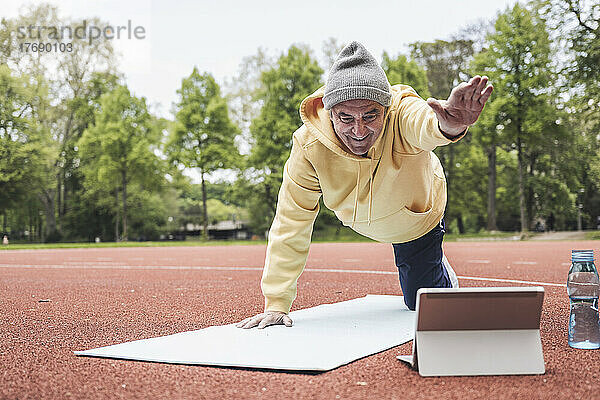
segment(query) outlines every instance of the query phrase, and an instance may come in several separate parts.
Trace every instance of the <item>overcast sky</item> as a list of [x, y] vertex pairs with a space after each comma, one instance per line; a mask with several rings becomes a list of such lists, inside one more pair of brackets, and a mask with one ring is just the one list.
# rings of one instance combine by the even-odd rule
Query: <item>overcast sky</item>
[[[125, 75], [126, 82], [135, 95], [146, 97], [155, 113], [168, 118], [182, 78], [190, 74], [195, 64], [202, 71], [209, 71], [221, 83], [235, 74], [243, 57], [255, 54], [260, 46], [270, 54], [277, 55], [294, 43], [307, 43], [320, 57], [323, 41], [330, 37], [336, 38], [340, 44], [358, 39], [379, 59], [384, 50], [393, 55], [407, 52], [406, 44], [416, 41], [428, 41], [447, 38], [468, 24], [482, 19], [491, 20], [498, 12], [515, 3], [515, 0], [488, 0], [354, 1], [305, 0], [293, 2], [283, 1], [250, 1], [156, 0], [152, 1], [132, 0], [62, 0], [49, 2], [58, 5], [62, 17], [87, 18], [96, 16], [111, 25], [126, 25], [130, 19], [132, 26], [144, 26], [145, 38], [141, 40], [122, 38], [113, 42], [120, 55], [119, 68]], [[22, 5], [40, 2], [0, 0], [0, 12], [3, 17], [16, 17]]]

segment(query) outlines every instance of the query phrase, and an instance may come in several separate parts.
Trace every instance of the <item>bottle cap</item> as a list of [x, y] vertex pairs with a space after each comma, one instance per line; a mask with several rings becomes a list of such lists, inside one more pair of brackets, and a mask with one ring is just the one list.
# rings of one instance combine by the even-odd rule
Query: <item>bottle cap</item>
[[571, 255], [572, 262], [592, 262], [594, 261], [594, 257], [593, 250], [572, 250], [572, 257]]

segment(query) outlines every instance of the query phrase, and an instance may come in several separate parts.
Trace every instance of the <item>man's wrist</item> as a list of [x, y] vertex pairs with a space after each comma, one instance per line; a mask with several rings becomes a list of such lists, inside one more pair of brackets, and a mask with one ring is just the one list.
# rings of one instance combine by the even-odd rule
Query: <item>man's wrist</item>
[[443, 130], [438, 120], [438, 128], [442, 134], [444, 136], [448, 139], [453, 140], [460, 136], [465, 135], [464, 134], [468, 128], [468, 126], [465, 126], [464, 129], [463, 129], [456, 133], [449, 132], [447, 131]]

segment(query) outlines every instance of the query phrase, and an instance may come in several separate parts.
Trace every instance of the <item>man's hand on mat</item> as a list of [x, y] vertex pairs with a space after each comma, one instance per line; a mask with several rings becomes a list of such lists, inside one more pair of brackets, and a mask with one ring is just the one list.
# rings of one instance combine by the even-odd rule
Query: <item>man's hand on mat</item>
[[249, 329], [258, 326], [258, 329], [262, 329], [268, 326], [273, 325], [284, 325], [288, 327], [291, 327], [293, 323], [292, 319], [286, 314], [282, 312], [271, 311], [262, 313], [252, 317], [247, 318], [235, 325], [239, 328]]

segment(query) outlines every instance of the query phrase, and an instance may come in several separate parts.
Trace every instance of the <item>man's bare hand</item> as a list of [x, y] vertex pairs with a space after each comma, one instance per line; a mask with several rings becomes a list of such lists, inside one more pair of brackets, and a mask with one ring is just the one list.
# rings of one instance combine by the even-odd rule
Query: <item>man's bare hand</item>
[[488, 77], [474, 76], [468, 83], [464, 82], [455, 87], [447, 100], [439, 100], [432, 98], [427, 99], [427, 104], [432, 108], [436, 115], [439, 122], [439, 126], [442, 131], [448, 135], [455, 136], [461, 133], [471, 125], [476, 122], [493, 90], [493, 85], [487, 85], [488, 81]]
[[273, 325], [284, 325], [288, 327], [292, 327], [293, 321], [286, 313], [280, 312], [271, 311], [269, 312], [262, 313], [252, 317], [247, 318], [235, 325], [239, 328], [249, 329], [258, 326], [258, 329], [262, 329], [268, 326]]

